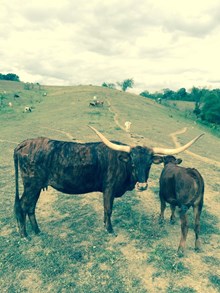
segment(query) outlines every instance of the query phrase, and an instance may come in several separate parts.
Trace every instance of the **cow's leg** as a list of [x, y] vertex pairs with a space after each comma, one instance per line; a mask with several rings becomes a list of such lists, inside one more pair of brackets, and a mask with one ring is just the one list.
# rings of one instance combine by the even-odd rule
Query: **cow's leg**
[[188, 221], [187, 216], [186, 214], [182, 214], [182, 216], [180, 213], [181, 230], [181, 237], [179, 245], [178, 250], [179, 253], [183, 253], [185, 248], [186, 239], [188, 231]]
[[112, 209], [114, 200], [114, 196], [107, 192], [106, 191], [103, 195], [104, 207], [104, 224], [106, 228], [106, 230], [110, 233], [114, 233], [114, 231], [112, 227], [111, 221]]
[[40, 192], [34, 194], [32, 197], [32, 199], [27, 211], [28, 216], [33, 230], [36, 233], [34, 234], [38, 234], [40, 233], [40, 229], [39, 229], [35, 214], [35, 210], [37, 202], [39, 198], [40, 194], [41, 191], [38, 191]]
[[200, 250], [200, 242], [199, 238], [200, 228], [200, 217], [202, 210], [203, 203], [201, 202], [200, 204], [193, 207], [194, 215], [194, 219], [195, 223], [194, 227], [195, 235], [195, 250], [198, 251]]
[[159, 222], [161, 225], [164, 221], [164, 212], [166, 208], [166, 203], [162, 195], [160, 193], [160, 198], [161, 210], [159, 218]]
[[30, 185], [27, 186], [29, 187], [24, 186], [24, 191], [22, 196], [20, 200], [20, 202], [22, 213], [21, 212], [22, 218], [19, 224], [19, 228], [21, 236], [22, 237], [27, 237], [26, 226], [26, 219], [27, 213], [30, 220], [31, 224], [31, 225], [35, 233], [39, 233], [40, 231], [38, 227], [37, 222], [35, 216], [35, 210], [36, 204], [40, 194], [40, 189], [37, 189]]
[[170, 205], [171, 212], [170, 223], [173, 224], [175, 223], [175, 217], [176, 219], [175, 214], [175, 210], [176, 206], [171, 204]]

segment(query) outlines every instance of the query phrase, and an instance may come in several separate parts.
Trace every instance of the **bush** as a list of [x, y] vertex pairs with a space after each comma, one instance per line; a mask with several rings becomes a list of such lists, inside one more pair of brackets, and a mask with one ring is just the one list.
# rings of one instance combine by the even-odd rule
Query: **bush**
[[215, 93], [211, 93], [211, 94], [207, 96], [204, 102], [204, 104], [201, 111], [201, 117], [202, 119], [212, 123], [215, 123], [220, 124], [220, 96], [219, 96]]

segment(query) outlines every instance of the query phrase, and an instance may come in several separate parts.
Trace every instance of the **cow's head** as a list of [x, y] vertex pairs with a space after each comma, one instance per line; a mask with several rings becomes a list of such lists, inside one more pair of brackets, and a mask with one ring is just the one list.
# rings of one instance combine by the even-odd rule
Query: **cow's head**
[[139, 146], [118, 145], [110, 141], [102, 134], [93, 127], [89, 126], [99, 137], [105, 145], [114, 150], [127, 153], [127, 156], [120, 156], [120, 159], [126, 162], [130, 162], [132, 166], [132, 175], [134, 176], [136, 184], [138, 190], [142, 191], [147, 189], [148, 184], [147, 182], [149, 175], [150, 170], [152, 163], [159, 164], [163, 162], [163, 155], [171, 155], [179, 153], [187, 149], [204, 134], [202, 134], [185, 145], [181, 147], [173, 149], [155, 148], [151, 148]]
[[181, 158], [177, 158], [173, 156], [169, 155], [168, 156], [164, 156], [163, 159], [164, 166], [165, 166], [170, 163], [176, 165], [178, 165], [182, 163], [182, 159]]

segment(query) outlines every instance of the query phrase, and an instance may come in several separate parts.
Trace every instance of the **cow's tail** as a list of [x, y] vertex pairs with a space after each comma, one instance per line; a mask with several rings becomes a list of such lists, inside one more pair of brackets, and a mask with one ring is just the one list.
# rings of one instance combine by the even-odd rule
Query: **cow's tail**
[[15, 215], [17, 219], [19, 219], [22, 213], [22, 210], [20, 202], [19, 193], [19, 175], [18, 160], [18, 156], [16, 150], [14, 152], [14, 161], [15, 177], [15, 194], [14, 211]]

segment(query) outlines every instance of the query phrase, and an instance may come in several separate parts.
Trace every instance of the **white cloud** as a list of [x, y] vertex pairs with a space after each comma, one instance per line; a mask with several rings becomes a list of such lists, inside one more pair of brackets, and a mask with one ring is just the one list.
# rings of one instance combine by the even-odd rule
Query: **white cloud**
[[100, 85], [104, 82], [114, 82], [121, 81], [127, 78], [133, 78], [136, 83], [135, 92], [146, 90], [154, 91], [168, 87], [175, 89], [182, 87], [190, 88], [194, 86], [207, 86], [220, 87], [219, 79], [220, 23], [220, 3], [216, 0], [195, 1], [187, 0], [183, 1], [167, 0], [140, 0], [135, 3], [133, 0], [126, 0], [122, 1], [110, 0], [105, 1], [97, 0], [85, 1], [68, 0], [58, 1], [52, 0], [48, 1], [36, 0], [24, 1], [14, 0], [8, 1], [2, 0], [0, 14], [0, 40], [2, 45], [0, 49], [1, 63], [1, 73], [15, 72], [24, 81], [39, 82], [43, 84], [95, 84]]

